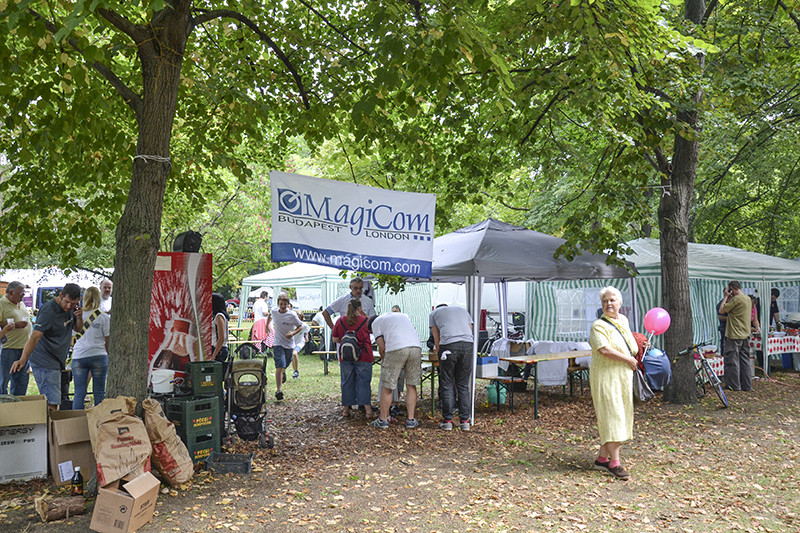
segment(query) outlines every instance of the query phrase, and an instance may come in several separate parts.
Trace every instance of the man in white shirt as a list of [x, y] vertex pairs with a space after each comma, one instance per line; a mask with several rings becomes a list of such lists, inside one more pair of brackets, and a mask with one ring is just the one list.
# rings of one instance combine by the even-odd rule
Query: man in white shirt
[[350, 282], [350, 293], [344, 295], [333, 302], [322, 313], [326, 323], [331, 330], [335, 327], [331, 316], [338, 315], [346, 315], [350, 299], [360, 299], [362, 304], [362, 309], [365, 314], [370, 317], [376, 317], [373, 300], [369, 298], [362, 298], [362, 294], [364, 289], [364, 282], [362, 278], [358, 277], [354, 277]]
[[393, 390], [397, 387], [398, 378], [401, 370], [405, 369], [407, 418], [406, 429], [413, 429], [419, 425], [415, 417], [415, 411], [417, 396], [417, 388], [421, 382], [421, 352], [419, 336], [407, 315], [394, 312], [371, 318], [368, 324], [369, 331], [373, 334], [381, 356], [380, 397], [380, 413], [378, 418], [370, 424], [374, 427], [384, 429], [388, 428], [389, 409], [392, 403]]
[[259, 298], [254, 302], [253, 307], [253, 315], [254, 321], [268, 318], [270, 313], [269, 304], [267, 300], [269, 296], [268, 291], [262, 291]]
[[112, 304], [112, 298], [113, 284], [111, 280], [106, 278], [101, 281], [99, 287], [101, 295], [101, 302], [99, 308], [99, 310], [106, 313], [110, 313]]

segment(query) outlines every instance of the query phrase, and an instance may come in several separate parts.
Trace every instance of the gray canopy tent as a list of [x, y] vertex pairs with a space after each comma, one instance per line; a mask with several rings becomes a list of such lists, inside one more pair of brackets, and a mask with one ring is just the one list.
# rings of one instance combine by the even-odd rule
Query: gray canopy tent
[[[475, 380], [478, 346], [478, 333], [482, 286], [485, 282], [496, 283], [503, 331], [507, 332], [507, 296], [506, 281], [535, 281], [624, 278], [631, 276], [627, 269], [606, 264], [607, 256], [599, 254], [581, 253], [570, 261], [563, 257], [555, 257], [556, 251], [566, 240], [489, 218], [484, 221], [436, 238], [434, 242], [433, 260], [431, 281], [466, 283], [468, 310], [473, 320], [473, 369], [472, 394], [475, 395]], [[474, 400], [473, 410], [469, 418], [474, 421]]]

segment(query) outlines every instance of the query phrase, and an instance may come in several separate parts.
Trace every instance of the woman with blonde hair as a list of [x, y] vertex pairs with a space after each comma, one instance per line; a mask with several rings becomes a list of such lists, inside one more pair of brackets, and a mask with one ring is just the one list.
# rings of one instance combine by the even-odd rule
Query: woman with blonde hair
[[[603, 314], [592, 324], [589, 341], [592, 348], [592, 356], [590, 378], [591, 393], [596, 413], [601, 445], [598, 456], [594, 464], [595, 469], [606, 471], [620, 479], [626, 480], [631, 476], [620, 464], [620, 453], [621, 443], [632, 438], [633, 420], [633, 373], [638, 364], [635, 355], [639, 349], [630, 328], [627, 317], [619, 313], [622, 302], [621, 292], [613, 287], [604, 287], [600, 292]], [[650, 344], [645, 343], [645, 352]]]
[[93, 385], [94, 405], [98, 404], [104, 399], [108, 361], [108, 342], [110, 330], [110, 316], [99, 309], [102, 301], [100, 292], [97, 287], [90, 287], [85, 290], [83, 297], [83, 327], [81, 331], [75, 334], [72, 358], [72, 369], [74, 380], [74, 388], [73, 409], [84, 409], [90, 373]]

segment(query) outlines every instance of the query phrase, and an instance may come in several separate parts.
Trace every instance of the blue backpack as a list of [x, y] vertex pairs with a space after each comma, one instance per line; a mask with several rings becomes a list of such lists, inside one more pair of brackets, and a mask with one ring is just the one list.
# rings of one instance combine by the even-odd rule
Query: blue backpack
[[642, 360], [642, 364], [647, 381], [653, 390], [663, 390], [666, 385], [671, 381], [671, 367], [669, 359], [665, 353], [661, 350], [656, 348], [651, 348], [644, 356]]

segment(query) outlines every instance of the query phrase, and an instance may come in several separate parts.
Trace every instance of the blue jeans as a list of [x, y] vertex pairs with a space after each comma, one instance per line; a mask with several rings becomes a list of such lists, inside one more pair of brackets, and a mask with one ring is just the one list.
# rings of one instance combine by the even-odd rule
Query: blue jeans
[[108, 365], [108, 355], [94, 356], [76, 359], [72, 359], [72, 368], [74, 383], [74, 394], [72, 408], [76, 410], [84, 409], [89, 377], [89, 371], [91, 371], [93, 386], [94, 405], [98, 405], [105, 398], [105, 390]]
[[61, 377], [62, 371], [58, 369], [52, 369], [41, 367], [31, 366], [34, 377], [40, 394], [44, 395], [48, 404], [58, 406], [61, 404]]
[[342, 405], [346, 406], [359, 405], [371, 405], [371, 393], [372, 363], [362, 361], [354, 362], [340, 361]]
[[11, 365], [20, 358], [22, 354], [23, 349], [15, 349], [3, 348], [0, 352], [0, 365], [2, 373], [2, 387], [0, 390], [0, 394], [5, 394], [9, 393], [8, 388], [10, 382], [10, 394], [20, 396], [26, 395], [29, 381], [29, 377], [28, 370], [31, 368], [29, 362], [24, 369], [14, 374], [10, 374]]
[[[471, 380], [472, 374], [472, 356], [473, 344], [469, 342], [456, 342], [440, 346], [439, 357], [439, 395], [442, 408], [442, 415], [445, 420], [452, 421], [457, 402], [460, 421], [469, 421], [472, 406]], [[450, 353], [445, 360], [441, 359], [441, 354], [449, 349]]]
[[276, 344], [273, 347], [273, 358], [276, 368], [287, 368], [288, 364], [292, 359], [292, 348], [288, 348], [280, 346]]

